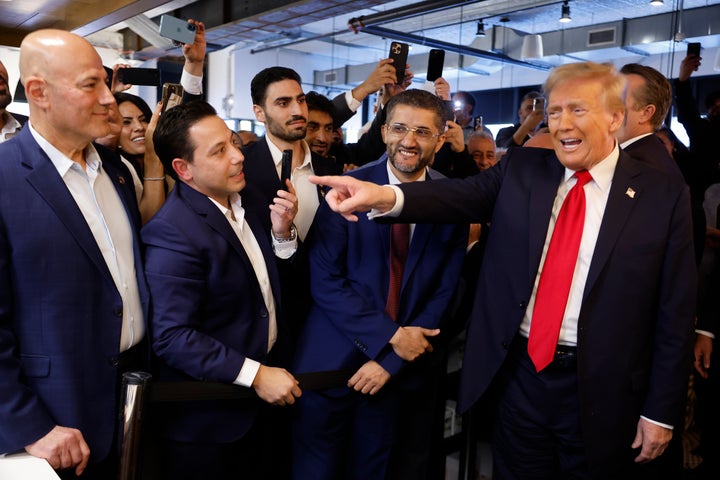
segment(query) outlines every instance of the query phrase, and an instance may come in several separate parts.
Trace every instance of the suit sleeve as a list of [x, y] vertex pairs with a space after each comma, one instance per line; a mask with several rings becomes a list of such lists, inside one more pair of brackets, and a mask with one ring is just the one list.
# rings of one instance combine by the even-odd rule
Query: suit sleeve
[[653, 361], [651, 365], [649, 388], [642, 411], [643, 416], [662, 423], [678, 425], [678, 415], [682, 414], [687, 392], [687, 377], [692, 363], [693, 319], [695, 314], [696, 274], [694, 262], [689, 195], [687, 188], [683, 187], [675, 202], [670, 223], [669, 232], [659, 283], [658, 305], [654, 336]]
[[345, 163], [352, 164], [359, 166], [366, 164], [381, 157], [386, 150], [386, 146], [382, 138], [381, 129], [386, 120], [385, 108], [378, 110], [369, 130], [359, 138], [357, 143], [345, 145]]
[[22, 380], [21, 361], [17, 355], [18, 345], [13, 326], [13, 291], [11, 275], [11, 253], [5, 233], [5, 227], [3, 223], [0, 227], [0, 393], [0, 453], [10, 453], [15, 450], [19, 450], [41, 438], [57, 425], [41, 400]]
[[333, 98], [332, 102], [335, 108], [336, 117], [335, 120], [339, 126], [348, 121], [356, 112], [350, 109], [347, 103], [345, 96], [345, 92], [339, 94]]

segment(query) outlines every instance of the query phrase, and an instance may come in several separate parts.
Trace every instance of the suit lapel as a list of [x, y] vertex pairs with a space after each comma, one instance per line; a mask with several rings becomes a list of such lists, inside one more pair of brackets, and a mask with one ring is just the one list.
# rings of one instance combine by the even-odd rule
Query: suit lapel
[[535, 175], [530, 181], [532, 185], [529, 198], [529, 219], [528, 258], [529, 262], [528, 269], [528, 281], [531, 288], [534, 284], [539, 267], [554, 202], [556, 196], [565, 171], [563, 167], [555, 157], [553, 152], [544, 157], [552, 174], [546, 175]]
[[35, 141], [28, 129], [23, 129], [19, 135], [22, 148], [23, 163], [29, 166], [31, 170], [27, 177], [28, 181], [54, 212], [90, 259], [110, 283], [114, 282], [95, 239], [83, 215], [78, 206], [57, 170], [48, 157]]
[[638, 178], [639, 172], [629, 160], [627, 154], [621, 152], [614, 174], [608, 198], [586, 282], [583, 299], [592, 288], [609, 257], [636, 202], [633, 197], [642, 194], [642, 181]]

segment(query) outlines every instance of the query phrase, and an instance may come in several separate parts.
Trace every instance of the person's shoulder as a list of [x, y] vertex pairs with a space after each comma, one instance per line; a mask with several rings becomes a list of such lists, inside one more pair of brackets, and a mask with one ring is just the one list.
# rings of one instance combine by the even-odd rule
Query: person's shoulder
[[363, 165], [355, 169], [349, 171], [343, 174], [362, 180], [369, 181], [383, 172], [386, 172], [387, 155], [383, 154], [381, 158]]

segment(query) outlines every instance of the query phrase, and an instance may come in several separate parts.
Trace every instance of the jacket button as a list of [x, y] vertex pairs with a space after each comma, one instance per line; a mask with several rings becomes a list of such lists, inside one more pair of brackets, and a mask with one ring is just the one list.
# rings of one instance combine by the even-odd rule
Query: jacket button
[[502, 345], [503, 349], [507, 350], [509, 347], [509, 342], [502, 342]]
[[117, 367], [119, 364], [119, 358], [118, 356], [114, 356], [110, 358], [110, 362], [112, 366]]
[[522, 308], [526, 308], [527, 306], [527, 302], [523, 301], [519, 303], [519, 307]]
[[114, 307], [113, 314], [117, 317], [122, 317], [123, 313], [123, 311], [122, 307], [116, 307], [115, 309]]
[[260, 313], [260, 317], [263, 318], [269, 317], [268, 316], [268, 312], [266, 311], [261, 311]]

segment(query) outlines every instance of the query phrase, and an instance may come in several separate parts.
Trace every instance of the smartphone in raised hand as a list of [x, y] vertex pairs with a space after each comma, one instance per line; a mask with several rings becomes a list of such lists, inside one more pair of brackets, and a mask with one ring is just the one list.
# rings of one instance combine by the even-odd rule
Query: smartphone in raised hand
[[409, 50], [409, 45], [401, 42], [393, 41], [390, 47], [389, 58], [393, 58], [393, 65], [396, 71], [397, 83], [398, 85], [402, 85], [404, 80], [408, 54]]
[[433, 82], [442, 76], [442, 74], [444, 63], [445, 51], [441, 49], [431, 49], [429, 53], [428, 65], [427, 69], [426, 80], [430, 82]]

